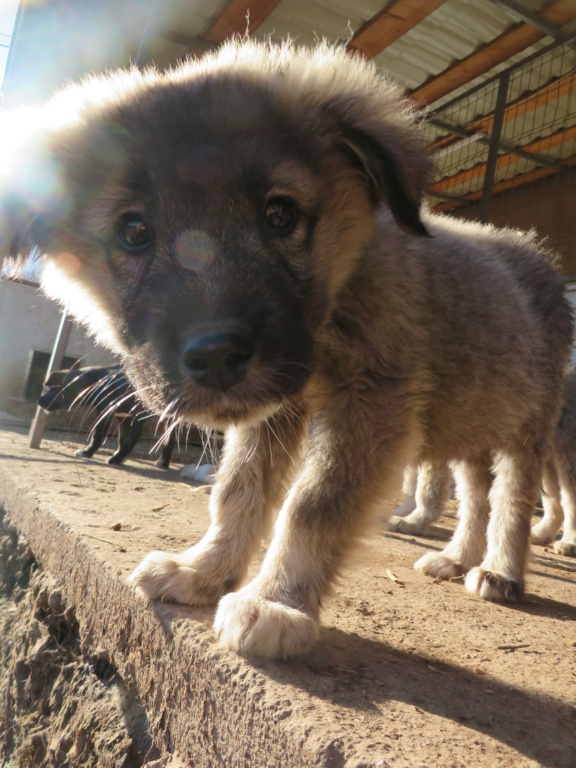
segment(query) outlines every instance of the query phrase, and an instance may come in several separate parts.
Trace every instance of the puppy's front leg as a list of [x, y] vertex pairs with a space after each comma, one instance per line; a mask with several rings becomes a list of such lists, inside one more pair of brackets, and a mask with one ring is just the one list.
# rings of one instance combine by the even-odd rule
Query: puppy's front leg
[[149, 554], [130, 576], [129, 581], [150, 597], [195, 606], [214, 604], [223, 595], [238, 586], [244, 578], [250, 560], [267, 532], [271, 512], [280, 506], [288, 484], [300, 458], [301, 446], [304, 437], [305, 417], [295, 404], [256, 427], [240, 427], [227, 430], [224, 453], [210, 501], [211, 524], [206, 534], [200, 542], [179, 555], [156, 551]]
[[343, 424], [337, 434], [312, 435], [310, 451], [295, 485], [286, 500], [277, 522], [274, 537], [259, 575], [241, 590], [227, 595], [220, 601], [215, 620], [215, 629], [222, 645], [248, 656], [288, 658], [308, 651], [318, 636], [318, 616], [321, 602], [342, 565], [344, 557], [370, 508], [382, 502], [382, 495], [391, 497], [399, 483], [408, 452], [402, 450], [408, 443], [379, 445], [371, 434], [365, 443], [347, 433], [348, 424]]
[[113, 417], [114, 416], [104, 417], [98, 413], [98, 420], [94, 428], [90, 445], [87, 448], [75, 451], [75, 456], [87, 458], [91, 458], [94, 454], [101, 446], [112, 425]]

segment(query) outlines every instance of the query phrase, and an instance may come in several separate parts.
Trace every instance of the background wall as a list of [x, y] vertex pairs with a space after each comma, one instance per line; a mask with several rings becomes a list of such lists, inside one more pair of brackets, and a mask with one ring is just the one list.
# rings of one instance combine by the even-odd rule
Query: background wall
[[[33, 351], [51, 353], [60, 322], [61, 315], [59, 306], [42, 295], [39, 288], [33, 283], [14, 281], [2, 278], [0, 282], [0, 410], [14, 417], [27, 420], [34, 415], [36, 402], [25, 399], [26, 387]], [[66, 352], [67, 356], [83, 360], [81, 365], [105, 365], [113, 362], [113, 356], [105, 349], [96, 345], [80, 327], [74, 327]]]
[[[507, 226], [527, 230], [534, 228], [539, 234], [548, 238], [551, 246], [561, 255], [563, 271], [567, 276], [576, 278], [576, 180], [572, 175], [536, 183], [522, 190], [501, 194], [494, 198], [490, 211], [490, 221], [496, 226]], [[460, 212], [454, 211], [458, 217], [474, 220], [478, 218], [478, 206], [471, 206]]]

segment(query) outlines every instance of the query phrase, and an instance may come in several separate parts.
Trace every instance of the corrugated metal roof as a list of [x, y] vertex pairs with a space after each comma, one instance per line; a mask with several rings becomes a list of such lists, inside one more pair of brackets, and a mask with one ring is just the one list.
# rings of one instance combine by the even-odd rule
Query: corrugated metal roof
[[[375, 58], [375, 63], [406, 88], [413, 89], [452, 64], [468, 55], [481, 45], [490, 42], [520, 20], [514, 13], [488, 0], [448, 0]], [[366, 23], [388, 5], [379, 0], [282, 0], [254, 34], [258, 37], [271, 37], [274, 41], [292, 37], [298, 44], [311, 45], [321, 38], [327, 38], [333, 42], [346, 41]], [[159, 5], [158, 27], [176, 31], [190, 38], [202, 38], [227, 3], [210, 0], [172, 0]], [[551, 42], [550, 37], [543, 40], [513, 56], [487, 74], [453, 92], [438, 103], [466, 91], [475, 83], [487, 79], [496, 72], [523, 59]], [[161, 65], [185, 54], [187, 47], [183, 44], [178, 45], [158, 37], [153, 42], [151, 54]], [[539, 11], [547, 4], [542, 0], [525, 0], [524, 4], [528, 10]]]
[[[258, 8], [259, 0], [252, 0], [252, 8], [265, 19], [252, 34], [279, 41], [291, 36], [299, 45], [311, 45], [321, 38], [344, 43], [362, 41], [362, 31], [378, 29], [372, 42], [376, 65], [414, 94], [416, 101], [432, 103], [430, 117], [457, 128], [456, 132], [429, 122], [426, 128], [431, 145], [442, 138], [442, 152], [438, 155], [439, 179], [454, 177], [442, 187], [444, 196], [477, 192], [483, 181], [483, 170], [488, 154], [487, 140], [461, 141], [461, 131], [489, 135], [499, 87], [493, 77], [503, 70], [528, 59], [542, 50], [544, 54], [511, 73], [508, 89], [508, 104], [518, 102], [518, 110], [507, 110], [502, 132], [503, 154], [510, 156], [496, 167], [496, 182], [507, 180], [545, 162], [573, 162], [576, 150], [572, 136], [558, 131], [576, 126], [576, 78], [570, 79], [567, 74], [576, 72], [576, 49], [567, 45], [546, 52], [554, 39], [537, 31], [533, 24], [525, 25], [517, 14], [505, 7], [506, 0], [446, 0], [438, 5], [439, 0], [394, 0], [388, 3], [378, 0], [285, 0]], [[236, 8], [241, 9], [234, 19], [235, 29], [242, 34], [249, 24], [242, 14], [243, 3], [232, 0], [166, 0], [157, 4], [150, 37], [146, 41], [147, 58], [162, 67], [172, 64], [191, 50], [205, 50], [215, 24]], [[550, 19], [561, 19], [563, 33], [576, 29], [576, 0], [515, 0], [529, 13], [536, 13], [550, 25]], [[549, 139], [533, 159], [510, 155], [510, 146], [533, 153], [536, 139]], [[509, 31], [520, 31], [519, 42], [507, 47], [500, 36], [510, 39]], [[135, 1], [143, 31], [146, 4]], [[405, 18], [414, 21], [396, 32], [394, 23]], [[466, 69], [462, 77], [452, 80], [447, 75], [457, 69]], [[51, 0], [42, 7], [55, 3], [73, 5], [72, 0]], [[495, 47], [506, 50], [498, 64]], [[467, 56], [481, 62], [473, 69]], [[390, 43], [377, 53], [381, 41]], [[525, 99], [528, 94], [535, 95], [529, 104]]]

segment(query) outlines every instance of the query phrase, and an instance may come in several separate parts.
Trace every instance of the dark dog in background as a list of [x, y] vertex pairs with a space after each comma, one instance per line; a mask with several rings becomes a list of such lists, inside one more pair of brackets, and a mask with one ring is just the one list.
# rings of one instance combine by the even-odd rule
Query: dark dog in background
[[[538, 498], [543, 464], [559, 413], [561, 385], [572, 339], [572, 316], [554, 258], [533, 234], [429, 214], [422, 201], [434, 169], [412, 107], [375, 65], [328, 44], [309, 49], [236, 40], [175, 71], [117, 72], [66, 89], [18, 131], [18, 116], [5, 116], [0, 184], [0, 250], [22, 256], [36, 248], [44, 260], [43, 287], [126, 361], [127, 372], [149, 410], [166, 419], [226, 429], [224, 454], [210, 502], [211, 524], [203, 540], [181, 553], [152, 551], [131, 575], [131, 582], [149, 597], [195, 605], [219, 604], [214, 624], [222, 645], [248, 655], [287, 657], [307, 651], [318, 637], [320, 608], [354, 544], [383, 500], [395, 498], [405, 465], [457, 462], [465, 501], [460, 508], [462, 526], [444, 551], [426, 554], [419, 566], [433, 577], [448, 578], [467, 572], [466, 589], [488, 600], [514, 601], [522, 598], [532, 510]], [[279, 513], [260, 574], [243, 586], [250, 561]]]
[[[137, 397], [134, 389], [119, 366], [78, 368], [53, 371], [44, 384], [45, 390], [38, 400], [38, 405], [49, 412], [70, 408], [76, 406], [87, 408], [96, 420], [91, 432], [91, 442], [87, 448], [76, 451], [75, 456], [91, 458], [100, 447], [110, 431], [114, 420], [119, 420], [118, 449], [108, 460], [109, 464], [120, 465], [131, 452], [141, 437], [143, 420], [149, 415]], [[156, 463], [157, 467], [168, 468], [175, 441], [174, 430], [171, 430], [167, 442], [161, 447], [161, 454]]]

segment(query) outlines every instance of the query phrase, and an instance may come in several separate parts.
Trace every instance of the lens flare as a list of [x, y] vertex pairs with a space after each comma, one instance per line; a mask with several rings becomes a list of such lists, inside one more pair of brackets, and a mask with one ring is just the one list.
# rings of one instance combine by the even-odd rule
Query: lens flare
[[194, 270], [205, 265], [214, 253], [214, 244], [212, 239], [207, 233], [200, 230], [192, 229], [188, 229], [181, 233], [177, 240], [175, 250], [175, 255], [178, 262], [183, 268], [190, 270]]
[[81, 270], [81, 262], [79, 258], [72, 253], [68, 252], [62, 252], [57, 256], [55, 260], [59, 269], [60, 269], [69, 276], [74, 276]]

